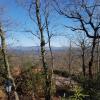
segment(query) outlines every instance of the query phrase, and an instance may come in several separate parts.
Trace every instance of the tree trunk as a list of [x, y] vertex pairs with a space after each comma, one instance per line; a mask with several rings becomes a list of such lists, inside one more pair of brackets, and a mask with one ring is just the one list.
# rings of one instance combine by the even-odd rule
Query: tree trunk
[[100, 60], [99, 47], [99, 37], [97, 40], [97, 76], [100, 71]]
[[13, 78], [11, 74], [9, 65], [6, 51], [6, 47], [5, 34], [2, 30], [3, 29], [0, 29], [0, 33], [1, 41], [2, 51], [4, 62], [4, 63], [6, 70], [7, 74], [7, 78], [10, 78], [12, 81], [15, 91], [14, 90], [15, 100], [19, 100], [18, 94], [17, 94], [16, 90], [16, 86]]
[[70, 43], [69, 52], [69, 64], [68, 62], [69, 69], [68, 67], [69, 71], [69, 76], [71, 73], [71, 68], [72, 58], [71, 60], [72, 56], [72, 46], [71, 41], [70, 39]]
[[50, 94], [52, 97], [52, 92], [53, 80], [53, 73], [54, 63], [53, 58], [53, 54], [51, 46], [51, 41], [50, 40], [51, 38], [48, 25], [48, 16], [44, 15], [47, 17], [45, 17], [46, 27], [48, 38], [49, 47], [51, 59], [51, 65], [49, 78], [50, 80], [50, 90], [51, 90]]
[[82, 52], [82, 64], [83, 74], [85, 78], [86, 72], [85, 63], [85, 59], [84, 48], [82, 50], [83, 54]]
[[91, 57], [89, 63], [89, 71], [88, 69], [89, 73], [89, 79], [92, 79], [93, 77], [92, 73], [92, 69], [94, 58], [94, 53], [96, 42], [96, 38], [93, 38], [93, 43], [91, 53]]
[[48, 75], [48, 66], [46, 62], [45, 55], [45, 42], [44, 38], [43, 29], [41, 21], [40, 12], [40, 0], [36, 0], [36, 14], [38, 25], [38, 26], [40, 33], [41, 38], [40, 42], [41, 46], [41, 51], [42, 63], [44, 68], [45, 82], [45, 90], [44, 88], [45, 96], [45, 100], [51, 100], [50, 91], [50, 84], [49, 80], [50, 82]]

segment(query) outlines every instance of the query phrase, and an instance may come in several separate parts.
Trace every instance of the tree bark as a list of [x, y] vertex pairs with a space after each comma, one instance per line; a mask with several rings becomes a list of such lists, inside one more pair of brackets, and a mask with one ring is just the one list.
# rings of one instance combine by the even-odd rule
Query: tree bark
[[94, 58], [94, 53], [96, 42], [96, 38], [93, 38], [93, 43], [91, 53], [91, 57], [89, 63], [89, 71], [88, 69], [89, 73], [89, 79], [92, 79], [93, 77], [92, 73], [92, 69]]
[[40, 15], [40, 0], [36, 0], [36, 14], [38, 25], [38, 26], [40, 33], [41, 38], [40, 42], [41, 46], [41, 51], [42, 63], [44, 68], [45, 82], [45, 90], [44, 88], [45, 96], [45, 100], [51, 100], [50, 91], [50, 84], [49, 80], [50, 82], [48, 75], [48, 66], [46, 62], [45, 55], [45, 43], [43, 29]]
[[15, 91], [14, 90], [15, 100], [19, 100], [18, 93], [16, 91], [16, 86], [13, 78], [10, 71], [10, 67], [8, 61], [6, 50], [6, 45], [5, 34], [0, 27], [0, 33], [1, 41], [2, 51], [4, 62], [4, 63], [6, 70], [7, 74], [7, 78], [10, 78], [12, 81]]
[[99, 37], [97, 40], [97, 75], [100, 71], [100, 60], [99, 47]]
[[84, 53], [83, 51], [82, 58], [82, 62], [83, 74], [85, 78], [86, 73], [85, 64], [84, 57]]
[[86, 74], [85, 61], [85, 43], [84, 42], [86, 41], [83, 40], [81, 45], [82, 53], [82, 66], [83, 72], [84, 78]]
[[70, 43], [69, 52], [69, 64], [68, 62], [69, 70], [69, 76], [71, 73], [71, 66], [72, 60], [71, 62], [72, 58], [71, 60], [72, 56], [72, 48], [71, 41], [70, 39]]
[[54, 63], [53, 58], [53, 54], [51, 46], [51, 39], [50, 41], [51, 38], [48, 24], [48, 15], [45, 15], [46, 28], [47, 33], [48, 37], [48, 41], [50, 53], [51, 59], [51, 65], [49, 78], [50, 80], [50, 92], [51, 90], [50, 94], [52, 97], [52, 92], [53, 80], [53, 73]]

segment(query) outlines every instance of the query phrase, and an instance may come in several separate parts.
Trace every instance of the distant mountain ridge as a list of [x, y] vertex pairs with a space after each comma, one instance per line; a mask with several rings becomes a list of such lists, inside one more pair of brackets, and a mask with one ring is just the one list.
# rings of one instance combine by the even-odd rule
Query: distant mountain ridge
[[[36, 53], [36, 54], [40, 52], [40, 46], [31, 46], [27, 47], [21, 46], [17, 46], [15, 47], [8, 47], [8, 52], [12, 53], [10, 52], [12, 52], [20, 54], [25, 53]], [[59, 51], [63, 51], [69, 49], [66, 47], [51, 47], [53, 52], [54, 52], [57, 51], [55, 52]], [[49, 51], [49, 47], [46, 47], [46, 50]]]

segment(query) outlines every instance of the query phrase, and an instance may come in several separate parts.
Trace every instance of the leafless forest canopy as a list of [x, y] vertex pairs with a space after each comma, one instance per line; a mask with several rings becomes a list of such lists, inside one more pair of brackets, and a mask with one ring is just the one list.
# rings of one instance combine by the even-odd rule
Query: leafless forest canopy
[[[12, 0], [14, 1], [6, 0], [1, 0], [0, 3], [0, 62], [0, 100], [100, 100], [100, 41], [100, 32], [99, 34], [100, 26], [100, 0]], [[23, 45], [17, 45], [21, 41]], [[17, 19], [16, 16], [20, 16]], [[30, 46], [24, 46], [28, 44]], [[14, 43], [10, 42], [13, 41]]]

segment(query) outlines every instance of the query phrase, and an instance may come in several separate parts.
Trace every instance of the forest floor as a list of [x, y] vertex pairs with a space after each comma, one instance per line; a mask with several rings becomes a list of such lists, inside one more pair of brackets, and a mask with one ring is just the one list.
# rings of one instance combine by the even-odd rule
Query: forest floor
[[[56, 88], [56, 94], [54, 98], [53, 96], [53, 100], [60, 100], [62, 96], [63, 98], [64, 94], [67, 98], [69, 95], [73, 95], [74, 91], [73, 93], [75, 86], [78, 86], [78, 83], [74, 81], [71, 77], [65, 77], [54, 74], [53, 77], [54, 82], [55, 80]], [[31, 100], [31, 98], [26, 96], [22, 97], [24, 96], [20, 97], [20, 100]], [[0, 100], [5, 100], [7, 99], [2, 99], [4, 96], [5, 95], [0, 92]], [[44, 100], [44, 98], [39, 99], [42, 100]], [[11, 100], [13, 100], [12, 98]], [[33, 100], [35, 100], [34, 98]]]

